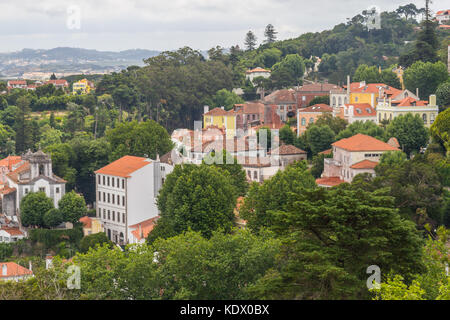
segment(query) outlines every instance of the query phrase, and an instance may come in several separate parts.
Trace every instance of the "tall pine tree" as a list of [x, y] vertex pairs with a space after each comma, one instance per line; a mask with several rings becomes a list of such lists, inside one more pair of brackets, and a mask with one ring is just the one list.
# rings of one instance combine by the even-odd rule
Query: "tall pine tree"
[[277, 32], [276, 32], [274, 27], [272, 24], [268, 24], [266, 27], [264, 35], [265, 35], [266, 39], [265, 38], [265, 43], [272, 43], [276, 41], [276, 36]]
[[247, 50], [251, 50], [255, 49], [256, 45], [257, 38], [256, 37], [252, 31], [250, 29], [246, 35], [245, 41], [245, 45], [247, 49]]

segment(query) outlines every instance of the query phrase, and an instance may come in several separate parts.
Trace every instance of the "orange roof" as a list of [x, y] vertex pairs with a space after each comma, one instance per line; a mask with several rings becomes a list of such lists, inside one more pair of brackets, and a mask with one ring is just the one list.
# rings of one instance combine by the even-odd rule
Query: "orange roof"
[[[10, 277], [19, 276], [31, 275], [32, 271], [17, 264], [13, 262], [2, 262], [4, 263], [0, 263], [0, 278], [6, 278]], [[3, 274], [4, 267], [6, 264], [6, 275]]]
[[396, 101], [392, 101], [391, 104], [395, 106], [427, 106], [428, 104], [428, 102], [415, 99], [411, 97], [407, 97], [403, 99]]
[[340, 179], [340, 177], [324, 177], [326, 178], [322, 178], [316, 179], [316, 184], [319, 185], [325, 185], [323, 186], [331, 187], [336, 186], [340, 184], [345, 183], [345, 181]]
[[251, 70], [247, 70], [246, 73], [264, 72], [269, 72], [269, 73], [272, 71], [264, 69], [259, 67], [258, 67], [256, 68], [255, 68]]
[[159, 216], [152, 218], [131, 226], [129, 226], [130, 229], [134, 228], [136, 229], [130, 232], [139, 240], [143, 238], [147, 238], [148, 235], [153, 229], [157, 220], [158, 220]]
[[378, 162], [368, 160], [364, 160], [362, 161], [361, 161], [352, 165], [350, 168], [355, 169], [374, 169], [378, 164]]
[[2, 230], [13, 236], [22, 235], [24, 236], [24, 234], [19, 228], [13, 227], [2, 227], [0, 230]]
[[321, 152], [318, 153], [321, 154], [327, 155], [332, 153], [332, 149], [328, 149], [326, 150], [325, 150]]
[[115, 176], [124, 177], [130, 177], [130, 174], [138, 170], [151, 163], [148, 159], [142, 157], [130, 156], [125, 156], [94, 172], [96, 173]]
[[1, 160], [0, 161], [0, 166], [7, 166], [9, 170], [12, 170], [12, 166], [18, 163], [22, 160], [20, 156], [9, 156]]
[[270, 154], [279, 155], [289, 155], [302, 154], [306, 154], [307, 152], [292, 145], [284, 145], [284, 144], [271, 151]]
[[204, 113], [204, 115], [213, 116], [234, 116], [234, 110], [227, 111], [221, 108], [215, 108], [206, 113]]
[[376, 112], [375, 110], [370, 104], [366, 103], [356, 103], [354, 104], [345, 104], [345, 106], [350, 107], [348, 106], [353, 106], [353, 116], [359, 117], [363, 117], [372, 116], [376, 117]]
[[398, 138], [392, 137], [388, 140], [388, 142], [387, 143], [392, 146], [398, 148], [400, 148], [400, 145], [397, 139]]
[[378, 94], [379, 92], [379, 88], [382, 87], [384, 88], [384, 93], [385, 93], [389, 96], [396, 95], [400, 94], [402, 91], [398, 89], [394, 88], [383, 83], [369, 83], [364, 85], [364, 82], [357, 82], [355, 83], [351, 83], [350, 86], [350, 91], [353, 93], [371, 93]]
[[79, 219], [79, 221], [83, 223], [83, 227], [86, 228], [91, 228], [92, 226], [92, 220], [89, 216], [85, 216]]
[[6, 185], [4, 187], [0, 189], [0, 194], [6, 195], [12, 193], [16, 191], [16, 188], [12, 188]]
[[349, 138], [342, 139], [332, 144], [333, 146], [344, 149], [348, 151], [395, 151], [400, 150], [384, 142], [370, 136], [359, 133]]

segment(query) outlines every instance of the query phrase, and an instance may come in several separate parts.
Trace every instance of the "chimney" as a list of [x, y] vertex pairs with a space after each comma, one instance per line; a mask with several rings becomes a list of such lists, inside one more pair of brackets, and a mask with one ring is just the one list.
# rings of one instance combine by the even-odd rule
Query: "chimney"
[[393, 99], [389, 98], [389, 107], [391, 107], [392, 100]]
[[419, 88], [416, 88], [416, 95], [419, 100], [420, 100], [419, 93]]
[[3, 276], [7, 276], [7, 264], [3, 264], [2, 267], [2, 274]]
[[52, 265], [52, 259], [53, 257], [51, 255], [47, 254], [45, 259], [46, 265], [46, 270], [48, 270]]
[[347, 75], [347, 95], [351, 94], [350, 93], [350, 77], [351, 76]]
[[429, 105], [432, 106], [436, 106], [436, 95], [430, 95], [429, 100]]
[[204, 114], [208, 112], [209, 112], [209, 106], [205, 105], [204, 108]]
[[29, 270], [32, 271], [32, 263], [30, 259], [29, 264]]

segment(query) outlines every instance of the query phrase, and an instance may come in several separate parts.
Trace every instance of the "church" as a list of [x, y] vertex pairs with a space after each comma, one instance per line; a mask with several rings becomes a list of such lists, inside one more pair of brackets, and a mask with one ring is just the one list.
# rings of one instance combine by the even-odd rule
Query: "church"
[[44, 192], [48, 197], [52, 199], [56, 209], [60, 200], [65, 193], [65, 187], [66, 181], [59, 177], [53, 174], [51, 157], [40, 150], [32, 154], [30, 150], [14, 162], [14, 164], [9, 163], [6, 168], [2, 168], [5, 178], [5, 182], [0, 185], [0, 193], [2, 212], [5, 215], [11, 217], [14, 221], [20, 211], [20, 202], [29, 192]]

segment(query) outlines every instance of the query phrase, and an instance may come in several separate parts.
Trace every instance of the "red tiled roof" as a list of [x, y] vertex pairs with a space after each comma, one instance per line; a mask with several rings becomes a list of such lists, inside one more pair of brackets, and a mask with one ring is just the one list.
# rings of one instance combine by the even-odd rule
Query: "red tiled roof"
[[349, 138], [342, 139], [332, 144], [333, 146], [344, 149], [350, 151], [395, 151], [400, 150], [384, 142], [370, 136], [362, 134], [357, 134]]
[[130, 177], [130, 174], [138, 170], [151, 163], [148, 159], [142, 157], [130, 156], [125, 156], [94, 172], [96, 173], [114, 176], [125, 177]]
[[305, 108], [303, 108], [299, 109], [299, 112], [301, 113], [305, 113], [321, 112], [319, 113], [328, 112], [332, 112], [333, 110], [333, 108], [328, 105], [324, 104], [315, 104], [315, 105]]
[[400, 145], [397, 139], [398, 138], [392, 137], [388, 140], [388, 142], [387, 143], [392, 146], [396, 148], [400, 148]]
[[358, 117], [376, 116], [376, 112], [375, 110], [370, 104], [366, 103], [356, 103], [354, 104], [346, 104], [345, 106], [350, 107], [348, 106], [353, 106], [353, 116]]
[[[32, 271], [17, 264], [13, 262], [1, 262], [0, 265], [0, 278], [6, 278], [11, 277], [20, 276], [33, 275]], [[6, 266], [6, 275], [3, 275], [3, 270], [5, 264]]]
[[12, 188], [6, 185], [1, 189], [0, 190], [0, 194], [6, 195], [12, 193], [16, 191], [16, 188]]
[[20, 235], [24, 236], [24, 234], [19, 228], [11, 227], [2, 227], [0, 230], [2, 230], [6, 232], [12, 236], [15, 236]]
[[27, 84], [26, 80], [12, 80], [7, 82], [9, 83], [7, 84], [12, 85], [27, 85]]
[[260, 72], [269, 72], [269, 73], [272, 71], [264, 69], [259, 67], [258, 67], [250, 70], [248, 70], [246, 72], [247, 74], [251, 73]]
[[302, 154], [306, 154], [307, 152], [296, 147], [292, 145], [282, 145], [275, 149], [270, 152], [271, 154], [280, 155], [289, 155]]
[[92, 226], [92, 220], [89, 216], [85, 216], [79, 219], [79, 220], [82, 224], [83, 222], [83, 227], [86, 228], [91, 228]]
[[328, 92], [332, 90], [337, 90], [341, 88], [337, 85], [328, 83], [313, 83], [311, 84], [307, 84], [298, 89], [299, 92]]
[[324, 177], [326, 178], [322, 178], [316, 179], [316, 184], [320, 186], [321, 185], [327, 186], [330, 187], [336, 186], [340, 184], [345, 183], [345, 181], [340, 179], [339, 177]]
[[206, 113], [204, 113], [204, 115], [211, 116], [233, 116], [234, 114], [234, 110], [227, 111], [221, 108], [215, 108]]
[[332, 153], [332, 149], [328, 149], [326, 150], [325, 150], [321, 152], [318, 153], [321, 154], [327, 155]]
[[50, 80], [46, 81], [46, 84], [61, 85], [68, 86], [68, 84], [67, 80], [62, 79], [58, 79], [56, 80]]
[[364, 160], [362, 161], [361, 161], [352, 165], [350, 168], [355, 169], [374, 169], [378, 164], [378, 162], [368, 160]]
[[1, 160], [0, 161], [0, 166], [7, 166], [9, 170], [12, 170], [12, 166], [18, 163], [22, 160], [20, 156], [9, 156]]
[[415, 99], [411, 97], [407, 97], [403, 99], [398, 101], [392, 101], [391, 104], [395, 106], [413, 106], [415, 102], [415, 106], [427, 106], [428, 104], [428, 102]]
[[396, 95], [400, 94], [402, 91], [398, 89], [394, 88], [383, 83], [373, 83], [365, 84], [362, 82], [357, 82], [355, 83], [351, 83], [350, 86], [350, 91], [353, 93], [371, 93], [378, 94], [379, 92], [379, 88], [382, 87], [384, 88], [384, 93], [385, 93], [389, 96]]
[[292, 89], [280, 89], [282, 90], [277, 90], [268, 95], [264, 98], [264, 101], [273, 104], [287, 103], [294, 104], [296, 103], [295, 91]]
[[[158, 220], [159, 216], [152, 218], [141, 222], [137, 224], [128, 227], [131, 229], [135, 228], [136, 229], [130, 232], [139, 240], [143, 238], [147, 238], [148, 235], [153, 229], [157, 220]], [[140, 235], [140, 231], [141, 229], [141, 233]]]

